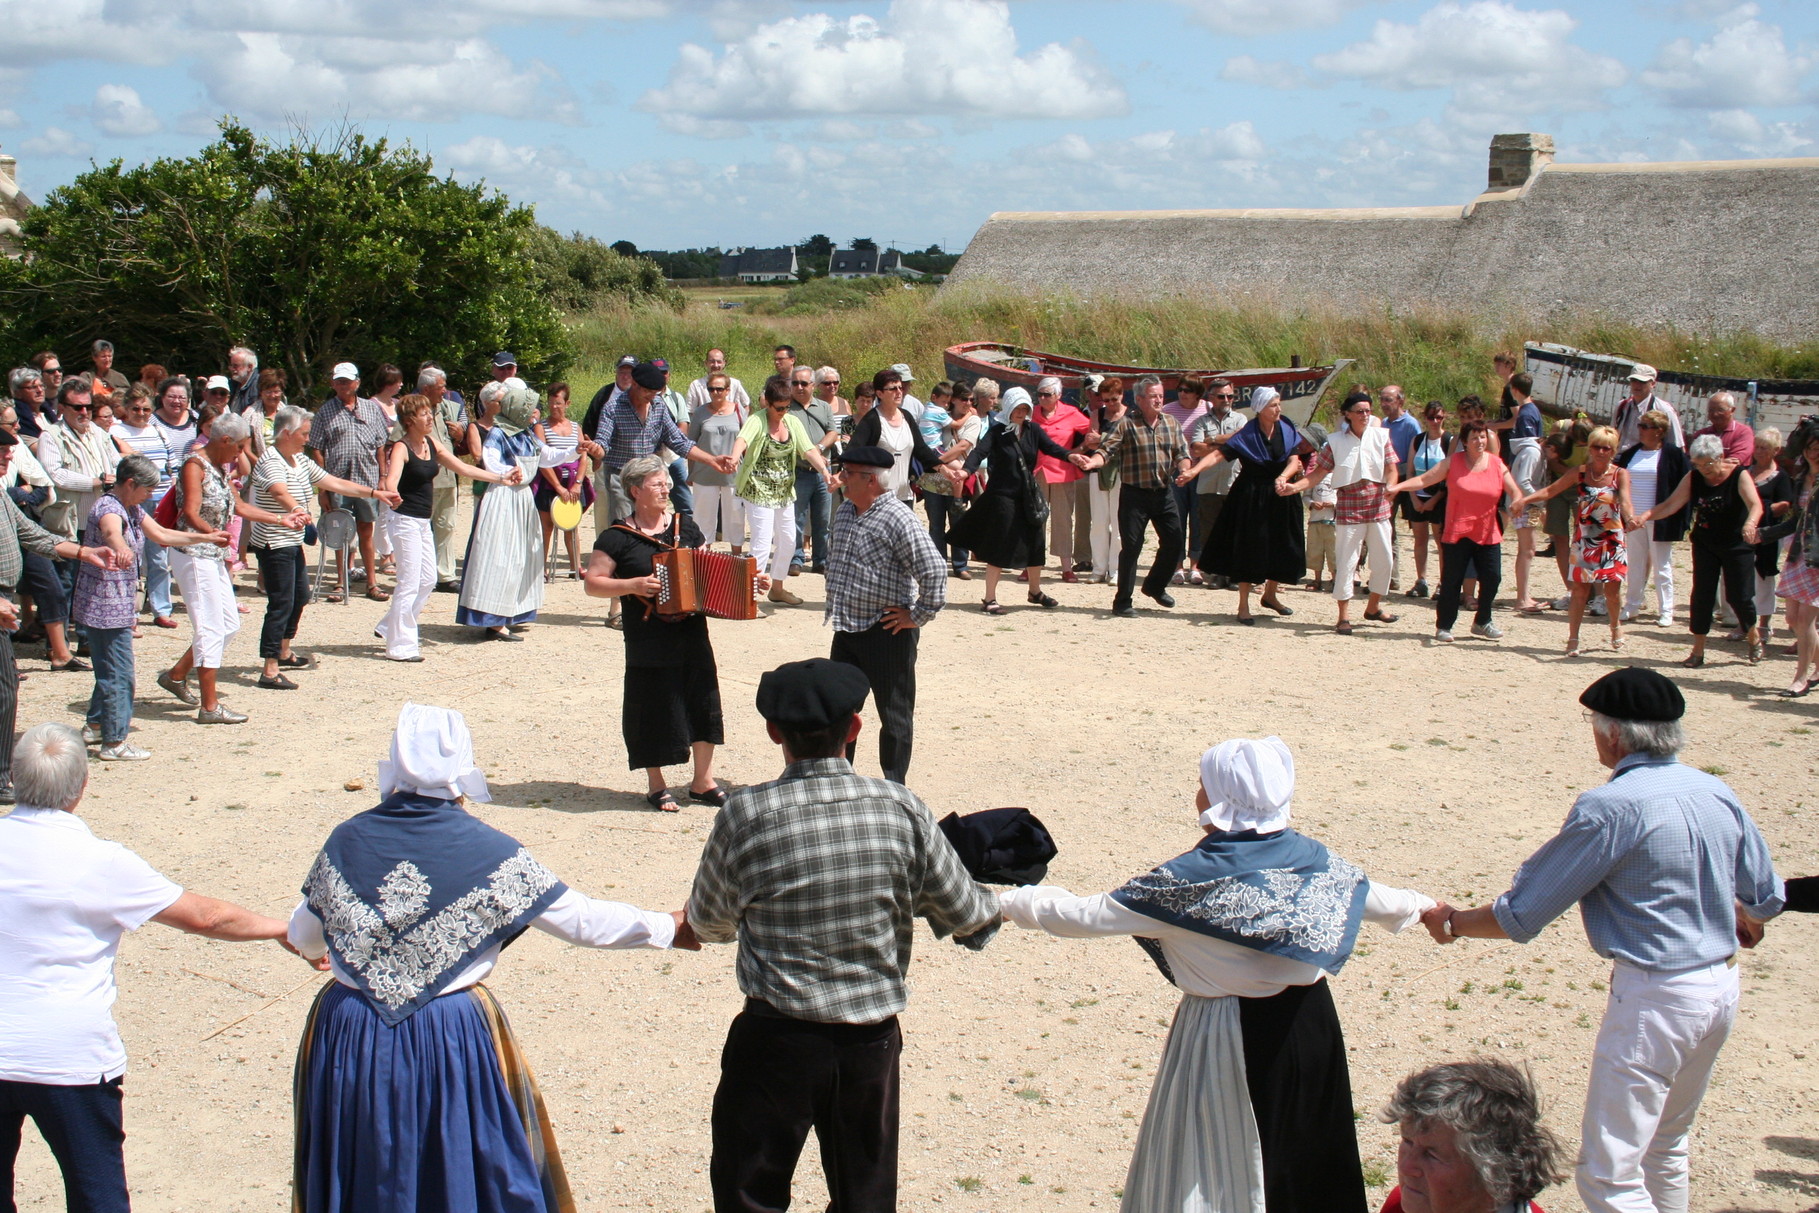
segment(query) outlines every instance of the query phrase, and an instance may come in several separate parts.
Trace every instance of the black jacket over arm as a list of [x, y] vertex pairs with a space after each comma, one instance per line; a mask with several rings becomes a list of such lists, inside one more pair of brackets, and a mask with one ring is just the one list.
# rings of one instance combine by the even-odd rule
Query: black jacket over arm
[[988, 460], [989, 478], [987, 493], [1017, 494], [1034, 474], [1037, 454], [1044, 454], [1066, 461], [1070, 453], [1032, 422], [1025, 422], [1020, 435], [1013, 436], [1012, 427], [1000, 422], [993, 422], [982, 439], [965, 460], [965, 469], [969, 474], [977, 471], [982, 460]]
[[[1664, 501], [1677, 489], [1692, 467], [1684, 449], [1664, 439], [1660, 452], [1659, 469], [1657, 481], [1657, 503]], [[1689, 509], [1684, 507], [1673, 515], [1657, 519], [1652, 523], [1651, 532], [1653, 540], [1659, 542], [1675, 542], [1684, 538], [1690, 522]], [[1622, 451], [1615, 461], [1617, 465], [1627, 469], [1634, 456], [1642, 449], [1639, 444]]]
[[[909, 427], [912, 437], [911, 459], [920, 464], [923, 472], [936, 469], [940, 455], [927, 445], [914, 418], [906, 411], [899, 414]], [[869, 446], [881, 446], [882, 421], [875, 407], [856, 423], [848, 445]]]

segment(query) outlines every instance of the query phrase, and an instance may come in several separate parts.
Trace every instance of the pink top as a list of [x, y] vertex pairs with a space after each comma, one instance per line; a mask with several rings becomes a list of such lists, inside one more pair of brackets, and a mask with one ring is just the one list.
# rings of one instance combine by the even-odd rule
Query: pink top
[[1728, 429], [1722, 430], [1709, 426], [1696, 431], [1693, 438], [1708, 434], [1715, 435], [1721, 439], [1726, 457], [1748, 466], [1753, 461], [1755, 445], [1755, 433], [1750, 427], [1733, 419]]
[[[1059, 401], [1052, 413], [1046, 415], [1039, 406], [1032, 411], [1032, 418], [1051, 440], [1061, 447], [1072, 450], [1077, 448], [1081, 436], [1090, 432], [1093, 426], [1084, 413], [1074, 406]], [[1068, 483], [1082, 478], [1086, 474], [1074, 464], [1043, 453], [1038, 453], [1036, 468], [1045, 483]]]
[[1502, 482], [1506, 466], [1498, 456], [1487, 454], [1484, 465], [1477, 471], [1466, 471], [1466, 455], [1463, 451], [1451, 455], [1447, 480], [1446, 517], [1442, 541], [1449, 543], [1465, 539], [1482, 545], [1495, 545], [1501, 543], [1502, 533], [1498, 512], [1504, 491]]

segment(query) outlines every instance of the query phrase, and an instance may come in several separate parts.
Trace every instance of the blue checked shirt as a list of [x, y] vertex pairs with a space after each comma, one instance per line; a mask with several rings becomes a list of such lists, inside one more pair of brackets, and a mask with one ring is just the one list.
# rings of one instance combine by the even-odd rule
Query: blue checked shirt
[[628, 393], [618, 395], [601, 411], [594, 439], [608, 449], [602, 465], [615, 474], [631, 459], [652, 454], [665, 446], [678, 457], [685, 457], [696, 445], [680, 427], [661, 396], [652, 399], [647, 418], [639, 418]]
[[921, 526], [907, 504], [894, 498], [881, 497], [862, 515], [850, 500], [840, 503], [830, 527], [830, 548], [826, 576], [827, 607], [824, 619], [838, 631], [859, 633], [879, 624], [887, 607], [905, 606], [918, 627], [928, 624], [945, 605], [947, 566], [925, 528]]
[[1620, 761], [1607, 784], [1580, 794], [1559, 833], [1522, 864], [1510, 889], [1494, 902], [1494, 916], [1511, 939], [1526, 943], [1577, 901], [1590, 944], [1598, 954], [1650, 971], [1671, 972], [1725, 961], [1736, 952], [1735, 901], [1760, 920], [1775, 916], [1784, 903], [1767, 844], [1731, 789], [1721, 780], [1673, 760], [1631, 754]]

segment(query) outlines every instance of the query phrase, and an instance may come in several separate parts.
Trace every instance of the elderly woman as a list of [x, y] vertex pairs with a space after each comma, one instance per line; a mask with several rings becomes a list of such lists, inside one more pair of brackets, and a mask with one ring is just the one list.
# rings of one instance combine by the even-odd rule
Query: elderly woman
[[903, 408], [906, 392], [902, 373], [892, 367], [875, 373], [872, 383], [877, 405], [860, 417], [855, 407], [856, 420], [849, 441], [854, 446], [880, 446], [892, 453], [894, 464], [887, 479], [888, 494], [906, 502], [913, 501], [912, 463], [919, 464], [924, 471], [936, 469], [940, 457], [925, 441], [914, 419]]
[[388, 760], [379, 763], [380, 804], [336, 826], [315, 860], [288, 928], [291, 945], [333, 975], [309, 1011], [296, 1064], [294, 1205], [302, 1213], [414, 1213], [422, 1208], [551, 1213], [573, 1208], [557, 1146], [535, 1081], [502, 1009], [483, 983], [505, 947], [531, 926], [576, 946], [611, 949], [697, 947], [681, 916], [591, 899], [565, 885], [515, 839], [479, 821], [462, 803], [491, 799], [460, 712], [408, 703], [401, 711]]
[[[257, 684], [260, 688], [285, 690], [298, 687], [284, 670], [307, 668], [310, 658], [293, 653], [292, 646], [303, 610], [311, 598], [301, 534], [295, 527], [254, 523], [248, 542], [259, 567], [267, 601], [260, 639], [260, 655], [265, 665]], [[345, 496], [376, 499], [395, 506], [398, 495], [331, 475], [303, 453], [310, 434], [312, 415], [302, 408], [283, 404], [274, 415], [270, 443], [254, 465], [250, 480], [254, 505], [275, 516], [308, 515], [308, 503], [320, 489]]]
[[[933, 478], [925, 475], [923, 481], [925, 509], [928, 515], [930, 535], [937, 549], [949, 563], [954, 578], [971, 581], [968, 550], [950, 538], [950, 530], [964, 515], [969, 504], [960, 497], [960, 487], [944, 476]], [[987, 423], [975, 405], [975, 389], [960, 384], [954, 387], [949, 404], [952, 440], [940, 456], [943, 467], [961, 464], [979, 447]], [[988, 398], [995, 409], [998, 398], [997, 385], [992, 382]]]
[[[1688, 519], [1685, 509], [1654, 521], [1646, 533], [1639, 528], [1628, 536], [1629, 576], [1622, 617], [1627, 623], [1642, 613], [1644, 596], [1652, 580], [1660, 626], [1671, 626], [1674, 602], [1673, 545], [1686, 535]], [[1651, 409], [1638, 420], [1639, 443], [1621, 452], [1615, 462], [1629, 473], [1631, 508], [1639, 515], [1649, 510], [1683, 480], [1690, 467], [1685, 451], [1671, 441], [1672, 429], [1667, 413]]]
[[770, 577], [769, 599], [773, 602], [798, 606], [803, 600], [784, 587], [796, 541], [796, 461], [804, 461], [831, 485], [832, 479], [827, 461], [797, 416], [790, 414], [791, 390], [783, 379], [773, 376], [762, 388], [763, 408], [754, 410], [737, 435], [730, 454], [737, 465], [733, 490], [742, 503], [751, 534], [752, 553], [759, 569]]
[[1027, 602], [1051, 610], [1058, 602], [1039, 587], [1046, 558], [1046, 537], [1049, 509], [1036, 469], [1038, 454], [1078, 464], [1081, 460], [1054, 440], [1032, 418], [1033, 404], [1027, 390], [1014, 386], [1004, 394], [1000, 419], [994, 419], [963, 465], [969, 475], [983, 464], [988, 468], [987, 487], [949, 531], [949, 539], [980, 557], [986, 563], [983, 609], [989, 615], [1002, 615], [1004, 610], [997, 600], [997, 587], [1005, 568], [1022, 569], [1028, 584]]
[[[625, 646], [624, 684], [621, 722], [630, 770], [644, 769], [648, 779], [647, 803], [663, 812], [680, 811], [666, 785], [662, 768], [694, 760], [688, 796], [695, 803], [720, 807], [726, 800], [712, 773], [715, 747], [723, 743], [723, 721], [716, 665], [705, 614], [670, 616], [655, 613], [654, 604], [659, 588], [653, 557], [662, 550], [703, 547], [707, 541], [691, 515], [671, 513], [667, 468], [656, 456], [644, 456], [628, 461], [619, 475], [622, 488], [632, 502], [632, 512], [599, 535], [584, 578], [585, 592], [592, 597], [629, 600], [622, 615]], [[761, 589], [769, 579], [761, 565], [758, 572]]]
[[1690, 669], [1702, 666], [1721, 576], [1726, 600], [1747, 636], [1749, 664], [1759, 664], [1765, 649], [1756, 629], [1755, 590], [1755, 550], [1763, 507], [1748, 466], [1726, 456], [1722, 438], [1714, 434], [1702, 434], [1693, 438], [1688, 452], [1693, 468], [1665, 499], [1636, 518], [1640, 525], [1690, 506], [1693, 577], [1689, 625], [1694, 638], [1691, 652], [1681, 663]]
[[540, 468], [557, 466], [569, 456], [542, 443], [533, 429], [539, 417], [537, 393], [525, 386], [512, 386], [500, 395], [498, 412], [479, 450], [483, 467], [502, 479], [475, 482], [498, 486], [478, 501], [464, 561], [456, 624], [483, 629], [483, 640], [516, 641], [523, 639], [515, 634], [535, 619], [543, 599], [544, 554], [531, 484]]
[[[465, 433], [465, 453], [474, 465], [483, 465], [485, 443], [493, 431], [508, 386], [502, 381], [492, 381], [483, 386], [477, 394], [475, 411], [469, 419]], [[483, 496], [489, 486], [488, 481], [476, 480], [472, 489], [476, 498]]]
[[1794, 512], [1776, 528], [1792, 536], [1776, 593], [1785, 602], [1789, 625], [1794, 634], [1797, 663], [1794, 678], [1779, 694], [1787, 699], [1806, 696], [1819, 674], [1819, 507], [1814, 490], [1819, 483], [1819, 435], [1806, 440], [1790, 473], [1795, 503]]
[[[212, 537], [171, 552], [172, 572], [182, 592], [193, 630], [193, 643], [170, 669], [157, 675], [158, 684], [184, 703], [198, 705], [198, 724], [238, 724], [248, 717], [219, 703], [218, 674], [227, 641], [241, 628], [226, 563], [227, 547], [211, 538], [227, 531], [229, 520], [236, 515], [256, 523], [301, 530], [308, 518], [301, 509], [281, 515], [236, 497], [221, 469], [237, 462], [250, 440], [250, 425], [244, 417], [227, 413], [212, 420], [206, 445], [188, 455], [170, 492], [176, 497], [177, 529]], [[196, 670], [200, 696], [188, 686], [190, 670]]]
[[[1630, 504], [1628, 471], [1615, 464], [1617, 430], [1604, 426], [1593, 429], [1586, 438], [1587, 461], [1568, 470], [1546, 488], [1519, 498], [1511, 504], [1512, 514], [1569, 491], [1573, 523], [1570, 576], [1569, 629], [1565, 656], [1580, 656], [1579, 628], [1594, 587], [1600, 588], [1611, 632], [1611, 648], [1621, 653], [1623, 646], [1619, 600], [1629, 572], [1625, 533], [1639, 525]], [[1656, 510], [1654, 516], [1665, 517], [1677, 507]]]
[[95, 683], [87, 710], [82, 740], [100, 746], [99, 757], [112, 762], [149, 759], [151, 753], [127, 741], [135, 692], [134, 628], [137, 575], [147, 538], [166, 547], [185, 548], [201, 543], [225, 544], [226, 532], [193, 533], [161, 527], [143, 508], [161, 478], [160, 469], [148, 458], [134, 454], [119, 462], [116, 482], [91, 507], [82, 538], [86, 547], [112, 549], [116, 567], [107, 570], [87, 563], [79, 564], [71, 615], [86, 628], [94, 664]]
[[1541, 1123], [1540, 1099], [1532, 1079], [1522, 1070], [1495, 1058], [1436, 1065], [1404, 1078], [1379, 1116], [1399, 1128], [1398, 1187], [1391, 1192], [1381, 1213], [1542, 1213], [1532, 1199], [1544, 1188], [1565, 1179], [1567, 1154], [1554, 1134]]
[[1476, 579], [1479, 591], [1471, 633], [1487, 640], [1500, 640], [1505, 633], [1493, 622], [1494, 601], [1501, 582], [1502, 500], [1521, 498], [1521, 490], [1503, 461], [1489, 450], [1492, 433], [1481, 417], [1465, 423], [1449, 456], [1424, 472], [1400, 482], [1398, 490], [1413, 493], [1443, 484], [1444, 520], [1440, 538], [1441, 582], [1436, 602], [1435, 644], [1451, 644], [1466, 579]]
[[1399, 461], [1388, 426], [1372, 424], [1370, 393], [1358, 390], [1347, 397], [1342, 408], [1343, 427], [1320, 446], [1307, 475], [1286, 485], [1290, 492], [1301, 493], [1329, 478], [1335, 490], [1335, 539], [1333, 595], [1339, 607], [1335, 632], [1348, 636], [1354, 631], [1349, 612], [1360, 557], [1368, 550], [1370, 582], [1364, 620], [1392, 624], [1399, 617], [1382, 610], [1382, 596], [1389, 591], [1393, 561], [1392, 513]]
[[0, 1063], [0, 1172], [6, 1176], [5, 1204], [12, 1206], [12, 1178], [23, 1118], [32, 1117], [62, 1170], [68, 1209], [126, 1210], [129, 1202], [123, 1157], [123, 1080], [128, 1058], [111, 1010], [116, 1002], [115, 959], [122, 936], [152, 922], [223, 941], [282, 940], [286, 924], [235, 905], [186, 891], [122, 845], [95, 837], [76, 814], [88, 785], [89, 767], [82, 740], [68, 725], [48, 723], [29, 728], [12, 751], [12, 769], [19, 804], [0, 820], [0, 989], [0, 1018], [6, 1041]]
[[[1087, 477], [1088, 551], [1091, 566], [1089, 580], [1100, 585], [1114, 581], [1122, 545], [1117, 508], [1120, 484], [1120, 464], [1110, 461], [1091, 471]], [[1118, 427], [1131, 408], [1124, 398], [1125, 382], [1117, 376], [1105, 376], [1083, 387], [1083, 393], [1091, 391], [1093, 399], [1089, 403], [1083, 394], [1083, 409], [1094, 427], [1083, 445], [1083, 450], [1096, 450]]]
[[[1791, 528], [1783, 530], [1781, 525], [1794, 515], [1797, 502], [1793, 479], [1780, 464], [1786, 441], [1777, 427], [1763, 427], [1756, 432], [1750, 475], [1762, 504], [1759, 538], [1755, 548], [1755, 600], [1759, 638], [1764, 647], [1772, 640], [1772, 619], [1775, 612], [1776, 591], [1782, 552], [1786, 549]], [[1745, 638], [1740, 628], [1726, 637], [1733, 640]]]
[[1182, 484], [1225, 461], [1235, 459], [1242, 461], [1223, 508], [1200, 554], [1199, 566], [1204, 573], [1228, 579], [1238, 588], [1237, 619], [1243, 625], [1255, 624], [1248, 603], [1253, 586], [1261, 584], [1260, 604], [1282, 616], [1294, 614], [1279, 598], [1280, 582], [1296, 583], [1306, 570], [1302, 501], [1288, 486], [1302, 471], [1301, 434], [1281, 412], [1280, 394], [1273, 388], [1259, 385], [1251, 394], [1252, 419], [1222, 446], [1211, 451], [1178, 477]]
[[1025, 886], [1001, 894], [1005, 917], [1015, 924], [1065, 937], [1133, 935], [1166, 979], [1183, 990], [1125, 1183], [1121, 1213], [1255, 1213], [1358, 1213], [1366, 1207], [1343, 1034], [1326, 979], [1344, 966], [1366, 919], [1393, 933], [1411, 927], [1434, 902], [1422, 894], [1374, 884], [1363, 871], [1289, 827], [1295, 764], [1285, 743], [1271, 737], [1226, 741], [1203, 754], [1195, 802], [1204, 836], [1191, 850], [1107, 893], [1082, 898], [1055, 887]]

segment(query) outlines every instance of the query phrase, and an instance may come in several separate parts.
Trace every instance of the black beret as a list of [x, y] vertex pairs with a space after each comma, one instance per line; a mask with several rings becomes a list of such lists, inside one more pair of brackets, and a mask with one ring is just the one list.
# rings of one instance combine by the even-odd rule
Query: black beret
[[1357, 389], [1346, 395], [1341, 409], [1348, 409], [1355, 403], [1371, 403], [1371, 397], [1368, 391]]
[[1581, 695], [1579, 701], [1586, 708], [1616, 720], [1660, 722], [1679, 720], [1685, 713], [1685, 701], [1681, 691], [1672, 680], [1652, 670], [1632, 666], [1612, 671], [1592, 683]]
[[780, 727], [805, 731], [827, 728], [849, 719], [862, 708], [871, 688], [866, 674], [854, 665], [822, 658], [816, 658], [783, 665], [762, 675], [756, 697], [757, 710], [767, 721]]
[[19, 445], [18, 439], [12, 432], [5, 430], [0, 430], [0, 447], [7, 447]]
[[883, 468], [892, 468], [895, 463], [895, 458], [891, 452], [881, 446], [847, 446], [842, 455], [843, 464]]
[[650, 362], [640, 362], [633, 367], [632, 376], [634, 383], [647, 389], [661, 391], [667, 386], [667, 370]]

